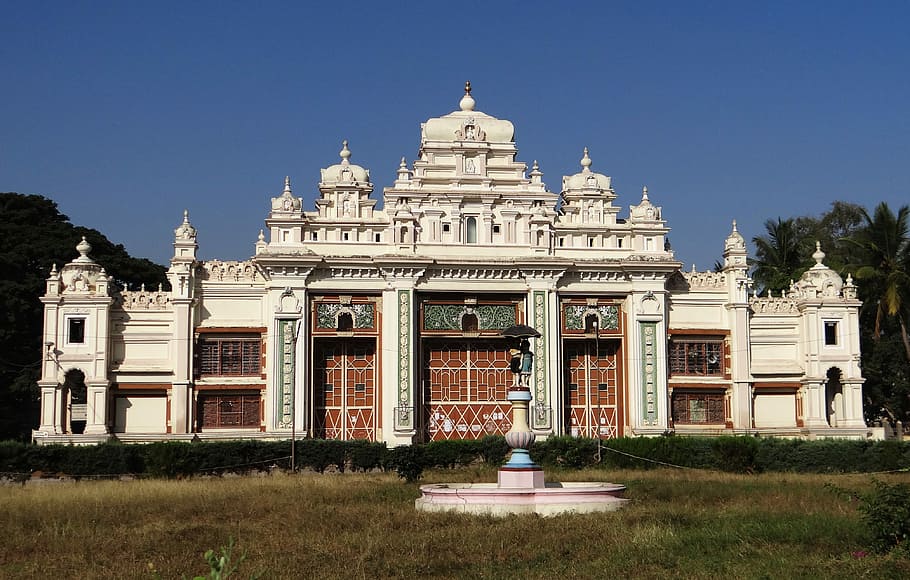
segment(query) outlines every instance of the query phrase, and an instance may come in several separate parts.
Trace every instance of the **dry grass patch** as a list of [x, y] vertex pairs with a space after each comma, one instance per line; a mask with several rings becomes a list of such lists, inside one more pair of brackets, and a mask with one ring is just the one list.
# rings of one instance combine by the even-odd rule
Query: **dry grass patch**
[[[632, 502], [620, 512], [552, 517], [523, 516], [504, 519], [414, 511], [418, 485], [404, 484], [391, 474], [309, 474], [172, 481], [88, 482], [0, 488], [0, 524], [6, 535], [0, 547], [0, 578], [147, 578], [149, 562], [167, 579], [207, 572], [202, 553], [235, 540], [235, 554], [247, 553], [240, 578], [259, 571], [269, 578], [529, 578], [622, 576], [639, 578], [802, 577], [910, 576], [910, 562], [897, 556], [854, 557], [870, 540], [853, 506], [824, 487], [827, 482], [854, 489], [868, 487], [868, 476], [768, 475], [745, 476], [688, 470], [547, 472], [550, 480], [612, 481], [626, 484]], [[461, 470], [428, 472], [424, 482], [496, 481], [496, 470], [479, 467]], [[889, 480], [910, 481], [906, 474]]]

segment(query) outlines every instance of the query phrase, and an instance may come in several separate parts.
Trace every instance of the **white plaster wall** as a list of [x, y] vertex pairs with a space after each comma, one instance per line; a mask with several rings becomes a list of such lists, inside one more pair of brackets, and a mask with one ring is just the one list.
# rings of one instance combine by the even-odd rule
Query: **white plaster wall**
[[767, 427], [796, 427], [796, 397], [791, 394], [757, 394], [754, 402], [755, 424], [756, 428]]
[[159, 397], [141, 396], [116, 397], [115, 420], [114, 431], [118, 433], [164, 433], [166, 429], [166, 421], [167, 399], [164, 395]]
[[255, 321], [257, 325], [262, 324], [261, 309], [262, 300], [258, 297], [228, 296], [229, 297], [207, 298], [204, 303], [202, 315], [207, 326], [218, 326], [218, 321], [230, 322], [239, 321]]

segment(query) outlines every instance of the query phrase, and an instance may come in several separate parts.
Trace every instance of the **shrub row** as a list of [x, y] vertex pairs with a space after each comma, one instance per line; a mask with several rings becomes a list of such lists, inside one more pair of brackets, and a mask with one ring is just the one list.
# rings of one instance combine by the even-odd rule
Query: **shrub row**
[[[747, 473], [764, 471], [785, 472], [872, 472], [910, 468], [910, 443], [892, 441], [802, 440], [764, 439], [745, 437], [692, 438], [671, 436], [652, 438], [622, 438], [603, 441], [568, 437], [553, 437], [535, 443], [531, 450], [532, 459], [545, 467], [582, 468], [600, 466], [607, 468], [649, 468], [669, 465]], [[226, 442], [165, 442], [137, 445], [125, 445], [114, 442], [95, 446], [38, 446], [15, 442], [0, 442], [0, 473], [28, 475], [37, 472], [77, 477], [130, 474], [163, 477], [179, 477], [197, 474], [251, 471], [290, 467], [290, 441], [230, 441]], [[500, 466], [510, 452], [502, 436], [490, 436], [479, 440], [440, 441], [388, 449], [384, 443], [309, 439], [295, 442], [296, 467], [322, 472], [329, 468], [340, 471], [392, 470], [409, 481], [418, 480], [425, 469], [458, 467], [480, 462]]]

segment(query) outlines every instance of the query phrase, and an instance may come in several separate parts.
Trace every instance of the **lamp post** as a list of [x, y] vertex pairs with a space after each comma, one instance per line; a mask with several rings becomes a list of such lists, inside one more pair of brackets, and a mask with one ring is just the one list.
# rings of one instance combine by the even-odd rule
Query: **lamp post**
[[292, 345], [293, 367], [293, 374], [291, 386], [291, 449], [290, 466], [292, 473], [296, 473], [296, 451], [295, 447], [296, 439], [296, 403], [297, 367], [297, 345], [300, 331], [302, 324], [302, 319], [297, 324], [294, 335]]

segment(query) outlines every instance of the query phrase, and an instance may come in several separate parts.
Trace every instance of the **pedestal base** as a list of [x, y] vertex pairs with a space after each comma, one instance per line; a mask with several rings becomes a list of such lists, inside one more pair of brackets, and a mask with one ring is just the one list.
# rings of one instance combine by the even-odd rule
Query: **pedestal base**
[[498, 486], [501, 488], [545, 488], [544, 474], [542, 469], [516, 469], [504, 468], [499, 470], [498, 475]]

